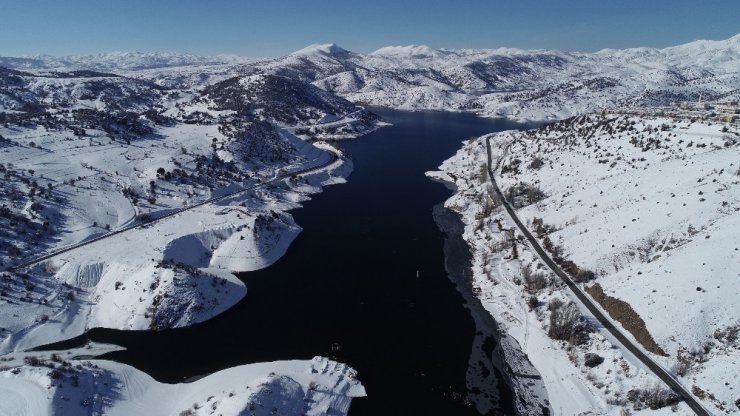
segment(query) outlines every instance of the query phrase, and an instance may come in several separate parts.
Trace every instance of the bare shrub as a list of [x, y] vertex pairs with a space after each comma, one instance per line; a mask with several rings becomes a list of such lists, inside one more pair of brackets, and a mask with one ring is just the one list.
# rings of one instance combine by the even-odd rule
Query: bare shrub
[[574, 281], [578, 283], [583, 283], [591, 281], [591, 280], [595, 279], [596, 276], [594, 272], [590, 270], [586, 269], [581, 269], [572, 277], [574, 277]]
[[738, 341], [740, 334], [740, 324], [735, 324], [737, 325], [730, 326], [723, 330], [717, 329], [714, 334], [714, 338], [719, 341], [726, 344], [733, 345]]
[[546, 287], [547, 287], [548, 283], [545, 273], [541, 272], [532, 272], [530, 267], [525, 267], [522, 271], [522, 275], [525, 285], [526, 290], [531, 294], [535, 294]]
[[537, 237], [541, 238], [557, 230], [555, 227], [551, 225], [545, 224], [542, 218], [536, 217], [532, 219], [532, 229]]
[[477, 182], [484, 183], [488, 181], [488, 169], [487, 164], [483, 163], [485, 164], [480, 165], [476, 177], [474, 178]]
[[530, 164], [529, 163], [529, 168], [536, 170], [540, 169], [544, 164], [543, 160], [540, 157], [536, 156], [532, 159], [532, 160]]
[[691, 390], [693, 395], [702, 400], [706, 398], [706, 392], [698, 386], [697, 385], [693, 385]]
[[540, 201], [546, 198], [546, 194], [538, 187], [527, 183], [520, 182], [506, 190], [505, 195], [510, 204], [516, 208], [520, 208]]
[[577, 276], [580, 271], [578, 267], [573, 261], [560, 259], [559, 264], [562, 270], [572, 276]]
[[42, 364], [42, 362], [38, 357], [34, 356], [28, 356], [24, 357], [24, 362], [26, 365], [33, 366], [38, 366]]
[[563, 304], [562, 300], [559, 299], [559, 298], [555, 298], [551, 300], [548, 305], [548, 310], [552, 311], [557, 309], [561, 307]]
[[559, 258], [562, 258], [562, 249], [558, 246], [553, 243], [549, 236], [545, 236], [543, 240], [543, 247], [549, 252], [550, 252], [554, 260], [557, 262]]
[[500, 171], [502, 175], [508, 173], [518, 174], [519, 172], [519, 168], [521, 164], [521, 160], [517, 158], [513, 158], [513, 159], [509, 161], [509, 163], [503, 162]]
[[551, 310], [550, 323], [548, 334], [551, 338], [566, 341], [571, 344], [578, 345], [585, 343], [588, 339], [588, 335], [591, 330], [590, 326], [582, 316], [573, 302], [560, 306], [554, 306], [552, 301], [550, 305]]
[[598, 355], [599, 354], [591, 353], [590, 352], [585, 354], [584, 359], [584, 365], [591, 368], [595, 367], [603, 363], [604, 359], [604, 358]]
[[672, 371], [679, 376], [685, 376], [691, 368], [691, 361], [688, 355], [683, 350], [679, 350], [677, 356], [676, 361], [672, 367]]
[[489, 195], [485, 195], [480, 202], [482, 209], [475, 216], [476, 220], [481, 220], [490, 217], [496, 207], [496, 202], [487, 196]]
[[677, 404], [680, 400], [680, 396], [672, 390], [663, 387], [658, 383], [643, 389], [632, 389], [627, 394], [628, 401], [632, 402], [636, 411], [646, 407], [650, 409], [655, 410], [665, 407]]

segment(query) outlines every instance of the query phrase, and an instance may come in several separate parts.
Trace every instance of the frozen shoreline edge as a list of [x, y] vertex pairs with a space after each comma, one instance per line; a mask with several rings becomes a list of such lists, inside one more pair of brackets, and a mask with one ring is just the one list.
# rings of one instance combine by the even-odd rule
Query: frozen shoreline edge
[[[527, 358], [516, 339], [500, 328], [493, 316], [486, 311], [479, 299], [472, 291], [472, 268], [470, 247], [464, 237], [464, 225], [460, 214], [440, 204], [433, 208], [434, 220], [438, 227], [445, 235], [444, 248], [445, 266], [448, 276], [462, 296], [476, 326], [477, 333], [473, 342], [468, 374], [468, 387], [485, 392], [470, 398], [484, 414], [494, 409], [490, 400], [502, 398], [489, 397], [499, 391], [491, 383], [497, 380], [502, 381], [513, 391], [514, 397], [512, 403], [518, 415], [534, 415], [553, 414], [547, 395], [547, 391], [538, 371]], [[443, 178], [426, 175], [432, 180], [443, 184], [455, 194], [458, 186]], [[487, 351], [486, 345], [489, 338], [494, 338], [496, 345], [492, 351]], [[486, 370], [475, 372], [472, 367], [481, 362], [486, 364]], [[489, 396], [485, 396], [487, 387]]]

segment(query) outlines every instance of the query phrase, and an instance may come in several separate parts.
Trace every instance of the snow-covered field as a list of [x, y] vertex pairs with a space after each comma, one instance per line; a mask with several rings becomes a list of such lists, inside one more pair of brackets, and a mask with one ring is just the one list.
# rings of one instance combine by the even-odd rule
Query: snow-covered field
[[[625, 301], [643, 319], [650, 335], [665, 353], [651, 356], [683, 383], [711, 412], [736, 414], [738, 395], [740, 310], [737, 305], [740, 258], [736, 247], [740, 201], [740, 137], [737, 126], [657, 118], [589, 115], [523, 133], [507, 132], [491, 136], [494, 160], [501, 160], [496, 175], [504, 194], [513, 189], [511, 197], [520, 217], [543, 243], [548, 238], [563, 259], [572, 261], [582, 271], [594, 271], [584, 285], [599, 284], [607, 295]], [[628, 401], [628, 390], [650, 387], [658, 381], [624, 350], [612, 348], [616, 344], [604, 330], [589, 333], [586, 340], [574, 342], [554, 340], [549, 336], [554, 298], [566, 303], [574, 298], [555, 276], [549, 274], [498, 205], [490, 197], [490, 185], [481, 167], [486, 165], [485, 137], [467, 142], [455, 157], [445, 162], [434, 176], [457, 184], [458, 192], [446, 204], [461, 213], [466, 225], [465, 237], [474, 252], [475, 289], [484, 305], [517, 340], [545, 379], [553, 409], [569, 414], [590, 409], [598, 414], [615, 413]], [[597, 354], [605, 360], [593, 368], [586, 367], [587, 354]], [[681, 413], [692, 413], [680, 404]]]

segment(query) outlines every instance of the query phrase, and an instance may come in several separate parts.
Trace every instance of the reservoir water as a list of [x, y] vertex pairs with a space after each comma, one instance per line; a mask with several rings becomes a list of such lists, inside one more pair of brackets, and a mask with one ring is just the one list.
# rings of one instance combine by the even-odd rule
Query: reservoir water
[[[94, 329], [71, 343], [86, 339], [114, 343], [128, 348], [102, 357], [133, 365], [161, 381], [176, 382], [240, 364], [287, 359], [308, 359], [316, 355], [329, 356], [356, 368], [369, 396], [353, 401], [350, 415], [410, 414], [417, 415], [455, 415], [478, 414], [467, 400], [466, 372], [476, 328], [461, 295], [447, 276], [443, 248], [444, 236], [435, 223], [431, 210], [450, 196], [450, 190], [424, 176], [457, 151], [464, 139], [490, 132], [524, 127], [511, 121], [486, 119], [467, 114], [431, 112], [405, 112], [375, 109], [391, 125], [341, 145], [351, 156], [356, 168], [345, 184], [328, 187], [291, 214], [303, 229], [284, 257], [267, 269], [239, 275], [247, 283], [248, 295], [233, 308], [207, 322], [186, 328], [158, 332]], [[501, 412], [511, 413], [511, 405], [502, 399], [499, 405]], [[510, 400], [511, 392], [502, 387], [501, 396]]]

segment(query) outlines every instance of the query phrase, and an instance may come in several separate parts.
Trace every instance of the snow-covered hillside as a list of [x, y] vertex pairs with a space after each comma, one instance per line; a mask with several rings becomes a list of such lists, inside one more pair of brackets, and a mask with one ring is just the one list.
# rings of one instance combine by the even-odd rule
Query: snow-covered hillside
[[[287, 212], [327, 185], [342, 182], [352, 169], [351, 161], [321, 139], [353, 137], [376, 128], [378, 117], [347, 101], [303, 82], [274, 75], [243, 77], [231, 72], [205, 89], [194, 88], [187, 82], [161, 83], [159, 78], [131, 77], [89, 70], [29, 72], [1, 69], [0, 80], [0, 172], [2, 176], [0, 218], [0, 353], [10, 353], [74, 337], [94, 327], [158, 330], [201, 323], [232, 306], [246, 295], [247, 288], [233, 273], [265, 268], [281, 257], [301, 229]], [[210, 412], [217, 401], [229, 415], [264, 405], [269, 412], [288, 404], [290, 414], [347, 412], [351, 395], [340, 389], [341, 374], [323, 389], [319, 375], [297, 378], [289, 374], [305, 363], [231, 369], [213, 376], [211, 385], [191, 384], [188, 389], [242, 389], [238, 399], [197, 397], [182, 388], [160, 385], [137, 371], [117, 364], [103, 362], [94, 364], [72, 363], [70, 367], [80, 366], [76, 381], [89, 387], [70, 399], [49, 369], [27, 364], [4, 372], [3, 411], [14, 413], [22, 409], [47, 414], [85, 407], [114, 406], [105, 413], [131, 414], [135, 406], [156, 406], [155, 414], [186, 411], [196, 414], [207, 411], [189, 407], [196, 402]], [[171, 403], [155, 403], [150, 399], [163, 395], [174, 398]], [[112, 390], [98, 390], [97, 380], [107, 379]], [[34, 392], [47, 387], [55, 392], [36, 397]], [[131, 393], [131, 397], [119, 397], [118, 389]], [[335, 363], [323, 362], [333, 368], [345, 368]]]
[[[618, 325], [713, 412], [733, 414], [740, 412], [738, 396], [740, 310], [737, 305], [740, 256], [736, 242], [740, 207], [740, 133], [736, 125], [710, 124], [683, 119], [590, 114], [521, 133], [507, 132], [470, 141], [455, 157], [445, 162], [437, 176], [456, 184], [459, 191], [446, 204], [461, 213], [466, 225], [465, 237], [475, 254], [475, 284], [482, 303], [517, 340], [544, 377], [554, 409], [564, 396], [574, 411], [591, 408], [599, 414], [616, 412], [620, 405], [634, 401], [628, 392], [658, 383], [628, 352], [610, 348], [614, 341], [585, 317], [561, 347], [556, 312], [575, 299], [556, 277], [547, 271], [493, 198], [485, 172], [487, 139], [492, 142], [498, 184], [528, 227], [562, 267], [580, 281]], [[589, 353], [606, 359], [589, 366]], [[571, 374], [572, 385], [562, 383], [563, 373]]]
[[159, 85], [201, 87], [237, 75], [269, 74], [309, 83], [358, 103], [413, 110], [430, 109], [451, 111], [472, 111], [485, 116], [506, 117], [529, 120], [557, 120], [609, 107], [644, 105], [662, 105], [681, 100], [716, 100], [740, 90], [740, 34], [728, 39], [717, 41], [697, 41], [664, 49], [638, 48], [619, 50], [604, 50], [594, 53], [564, 52], [555, 50], [487, 49], [435, 49], [425, 45], [389, 46], [368, 54], [358, 54], [344, 49], [335, 44], [315, 44], [278, 59], [252, 60], [230, 56], [202, 57], [173, 54], [116, 53], [83, 57], [0, 58], [0, 67], [39, 72], [86, 69], [125, 72], [130, 76], [153, 81]]
[[353, 102], [407, 109], [423, 109], [471, 111], [487, 116], [502, 116], [530, 120], [554, 120], [606, 108], [627, 105], [655, 105], [684, 100], [716, 100], [740, 89], [740, 35], [721, 41], [699, 41], [664, 49], [643, 48], [622, 50], [605, 50], [595, 53], [573, 53], [550, 50], [524, 50], [503, 48], [487, 50], [452, 50], [436, 49], [423, 45], [385, 47], [366, 55], [352, 53], [332, 44], [311, 46], [283, 58], [255, 63], [250, 70], [271, 72], [299, 79], [344, 96]]
[[284, 361], [243, 365], [223, 370], [188, 383], [172, 384], [160, 383], [135, 368], [115, 362], [81, 358], [111, 350], [110, 346], [94, 344], [84, 348], [53, 352], [21, 353], [4, 356], [0, 372], [0, 415], [41, 415], [45, 414], [172, 415], [250, 414], [257, 415], [347, 415], [352, 398], [365, 396], [365, 389], [356, 379], [356, 372], [343, 364], [321, 357], [303, 361]]

